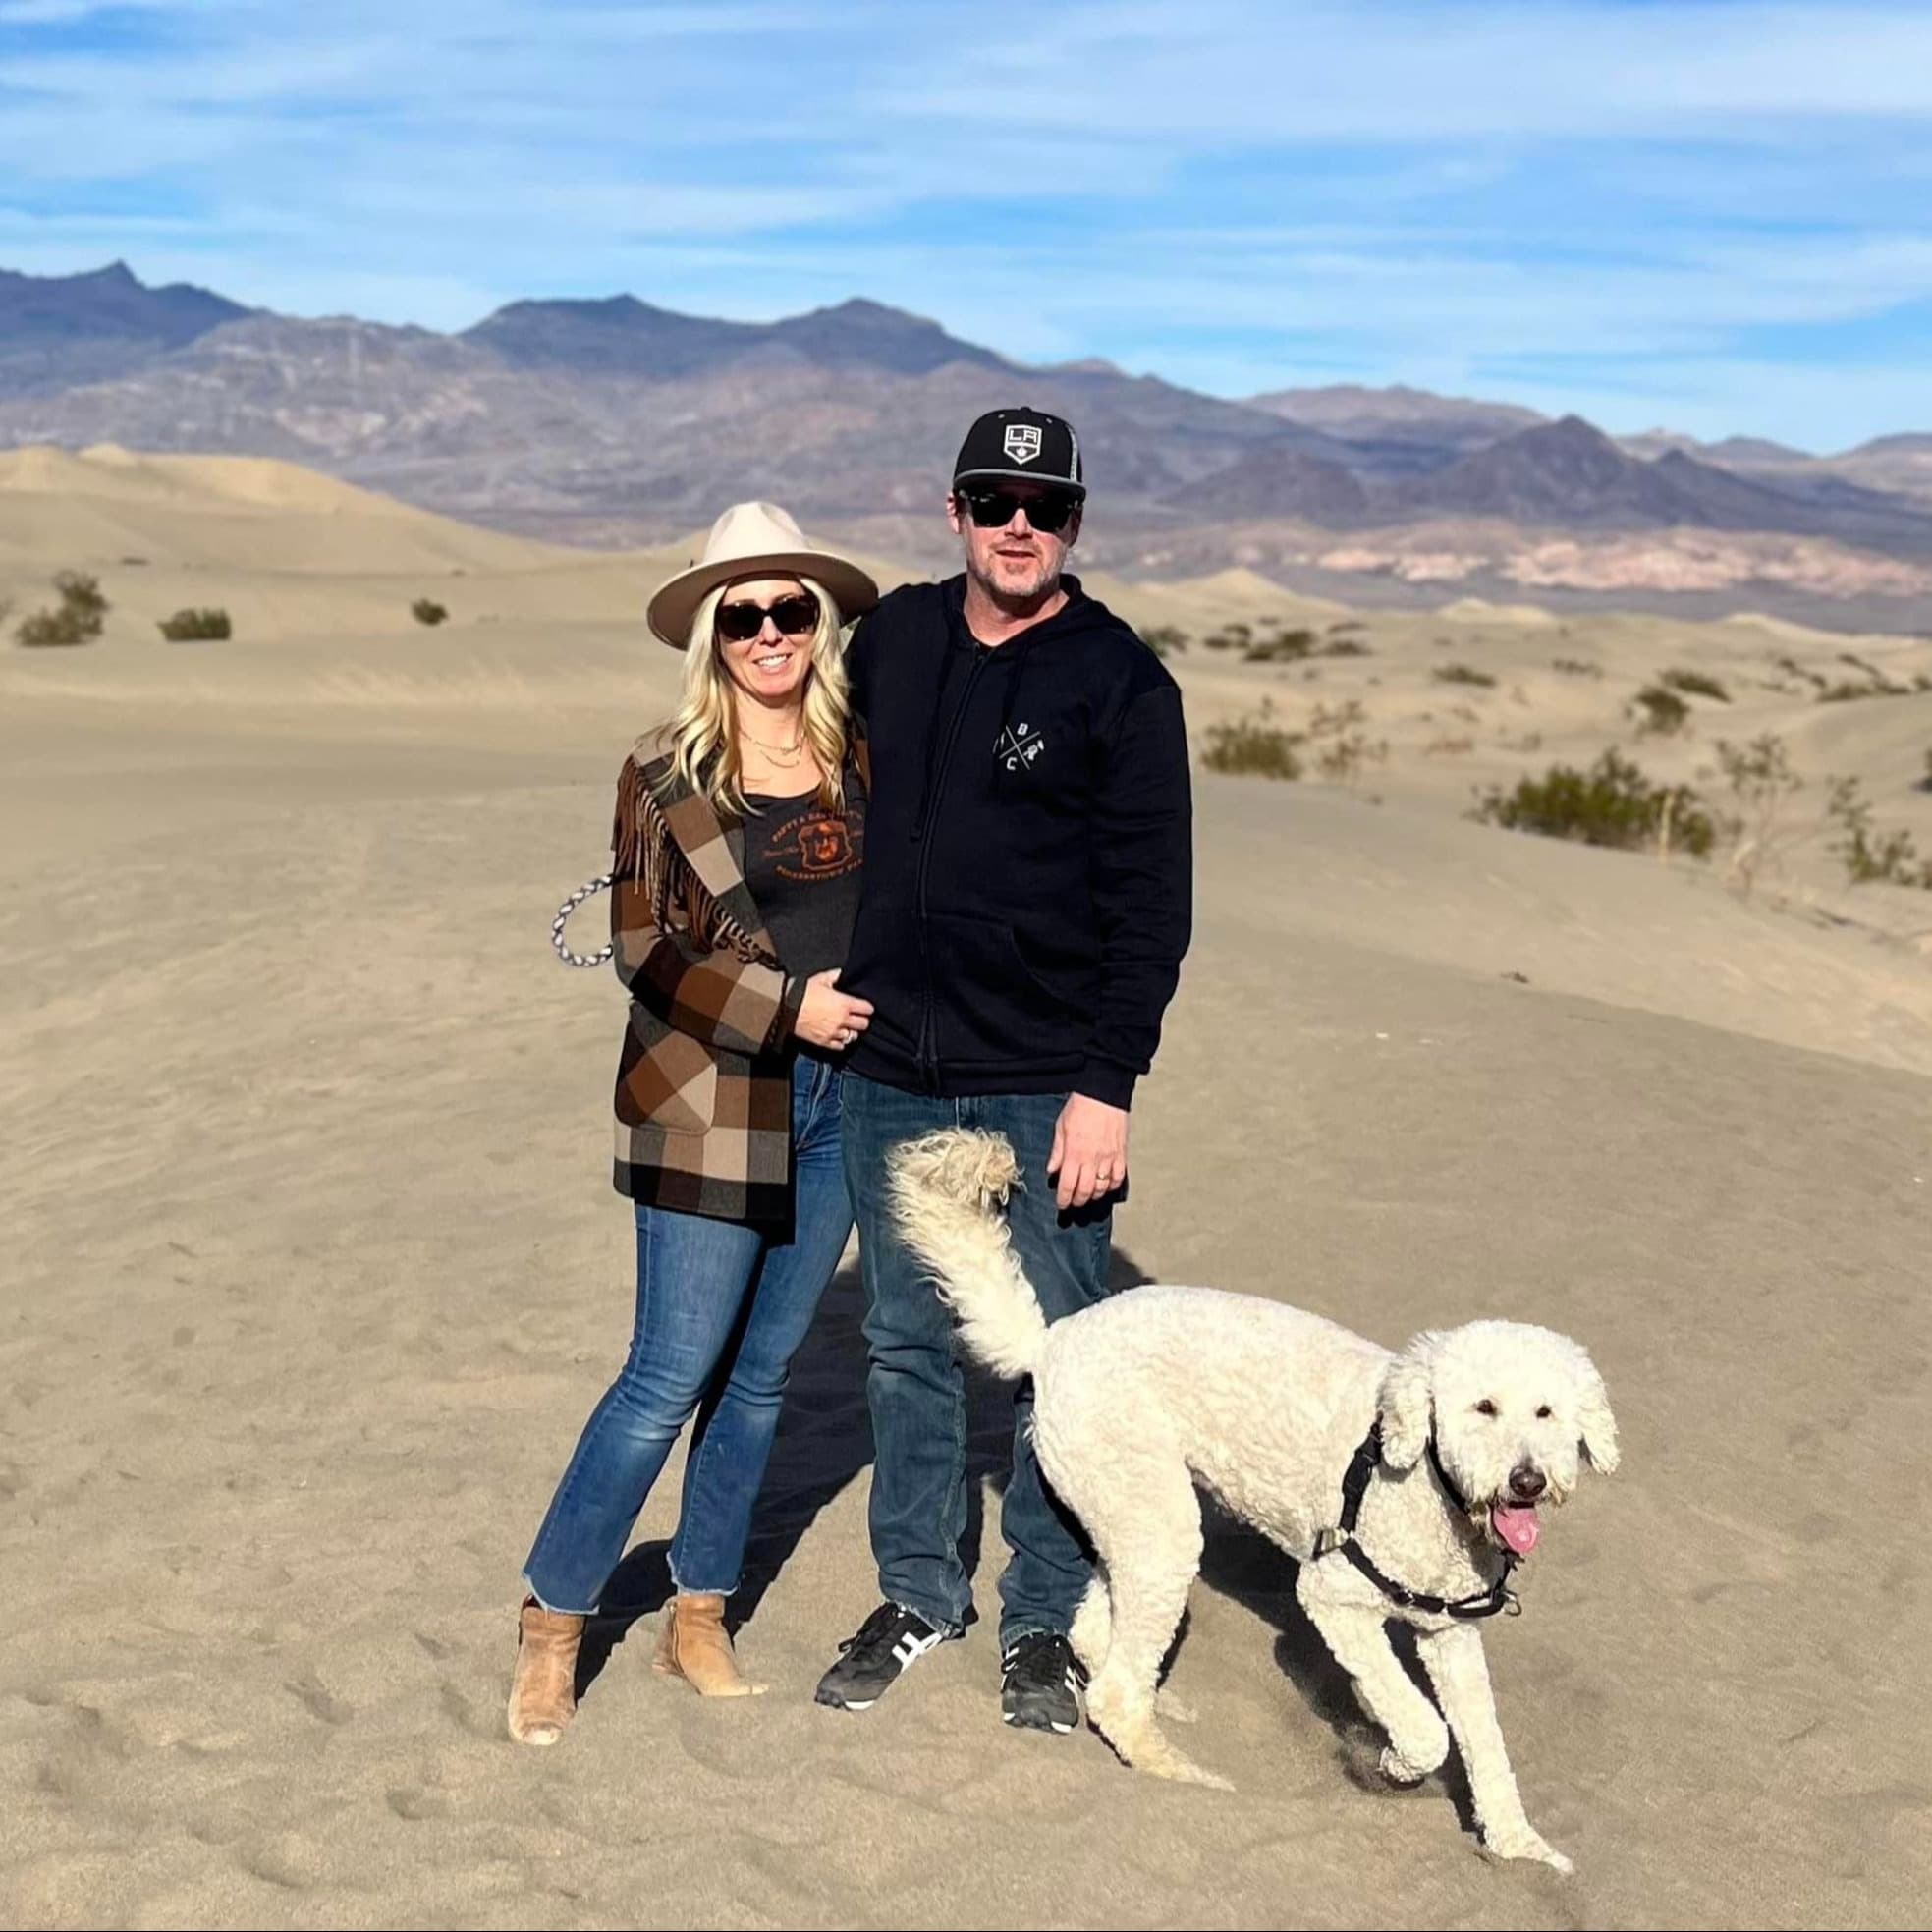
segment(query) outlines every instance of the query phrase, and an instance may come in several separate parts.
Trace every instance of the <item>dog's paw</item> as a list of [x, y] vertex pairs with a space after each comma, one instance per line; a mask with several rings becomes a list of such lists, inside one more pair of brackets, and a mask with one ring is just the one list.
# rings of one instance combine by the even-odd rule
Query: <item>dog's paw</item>
[[1378, 1767], [1381, 1777], [1390, 1785], [1400, 1790], [1410, 1790], [1422, 1784], [1436, 1766], [1418, 1767], [1412, 1764], [1392, 1746], [1387, 1746], [1379, 1754]]
[[1520, 1831], [1485, 1839], [1483, 1850], [1492, 1858], [1500, 1860], [1540, 1862], [1565, 1877], [1573, 1875], [1574, 1868], [1572, 1860], [1545, 1841], [1532, 1829], [1525, 1827]]

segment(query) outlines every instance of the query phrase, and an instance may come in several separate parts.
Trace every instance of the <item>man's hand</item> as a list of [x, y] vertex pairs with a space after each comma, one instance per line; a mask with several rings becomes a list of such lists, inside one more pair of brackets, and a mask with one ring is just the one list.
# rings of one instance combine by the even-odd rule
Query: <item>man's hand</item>
[[1049, 1178], [1057, 1177], [1056, 1201], [1062, 1212], [1116, 1192], [1127, 1181], [1129, 1112], [1076, 1092], [1070, 1096], [1058, 1120], [1047, 1169]]

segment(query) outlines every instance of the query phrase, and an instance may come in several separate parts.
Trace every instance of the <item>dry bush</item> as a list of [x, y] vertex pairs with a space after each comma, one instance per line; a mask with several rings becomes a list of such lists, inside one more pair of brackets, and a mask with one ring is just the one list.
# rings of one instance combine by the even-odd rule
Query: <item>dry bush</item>
[[1587, 771], [1555, 764], [1540, 778], [1523, 777], [1508, 792], [1494, 786], [1482, 796], [1472, 815], [1478, 820], [1525, 832], [1597, 846], [1629, 850], [1655, 845], [1666, 851], [1676, 846], [1702, 857], [1710, 853], [1718, 828], [1688, 786], [1658, 786], [1613, 746]]
[[1633, 707], [1638, 719], [1638, 735], [1675, 735], [1687, 729], [1691, 708], [1678, 693], [1660, 685], [1654, 684], [1642, 688], [1636, 694]]
[[1782, 871], [1784, 858], [1815, 834], [1816, 828], [1793, 824], [1788, 809], [1805, 782], [1791, 766], [1787, 745], [1775, 734], [1765, 733], [1741, 746], [1720, 739], [1716, 746], [1717, 759], [1737, 808], [1722, 821], [1728, 842], [1727, 878], [1748, 901], [1762, 876]]
[[1293, 781], [1301, 777], [1302, 766], [1296, 747], [1305, 742], [1302, 734], [1287, 732], [1274, 722], [1273, 707], [1265, 700], [1256, 715], [1209, 728], [1201, 762], [1206, 769], [1225, 774], [1260, 777], [1280, 781]]
[[33, 613], [22, 621], [16, 632], [17, 642], [26, 647], [34, 648], [74, 646], [96, 639], [101, 634], [110, 605], [93, 575], [63, 570], [52, 579], [59, 601], [56, 606]]
[[1693, 669], [1674, 668], [1663, 672], [1660, 682], [1664, 687], [1682, 693], [1708, 697], [1726, 703], [1732, 702], [1729, 692], [1718, 679]]
[[167, 619], [158, 621], [158, 628], [167, 641], [226, 640], [232, 635], [232, 623], [228, 612], [221, 608], [183, 608]]

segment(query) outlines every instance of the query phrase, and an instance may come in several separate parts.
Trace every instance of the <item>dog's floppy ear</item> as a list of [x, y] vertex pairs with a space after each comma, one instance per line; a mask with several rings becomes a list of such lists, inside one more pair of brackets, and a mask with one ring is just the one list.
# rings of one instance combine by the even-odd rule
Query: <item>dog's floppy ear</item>
[[1579, 1367], [1578, 1424], [1582, 1449], [1593, 1467], [1606, 1474], [1613, 1473], [1619, 1465], [1620, 1454], [1617, 1428], [1603, 1378], [1585, 1356]]
[[1383, 1461], [1394, 1470], [1412, 1468], [1421, 1457], [1433, 1424], [1432, 1370], [1437, 1337], [1430, 1332], [1415, 1337], [1407, 1350], [1390, 1363], [1381, 1382], [1378, 1398], [1378, 1420], [1381, 1434]]

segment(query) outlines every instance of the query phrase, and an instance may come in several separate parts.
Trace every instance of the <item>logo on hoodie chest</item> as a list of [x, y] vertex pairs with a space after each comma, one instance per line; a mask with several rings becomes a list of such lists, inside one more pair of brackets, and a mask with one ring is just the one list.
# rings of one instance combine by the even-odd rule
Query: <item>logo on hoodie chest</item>
[[1041, 731], [1022, 720], [1002, 731], [996, 744], [996, 759], [1007, 771], [1016, 771], [1024, 766], [1030, 768], [1045, 750], [1045, 738]]

